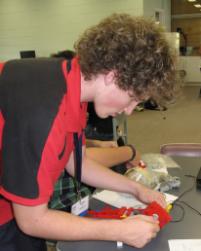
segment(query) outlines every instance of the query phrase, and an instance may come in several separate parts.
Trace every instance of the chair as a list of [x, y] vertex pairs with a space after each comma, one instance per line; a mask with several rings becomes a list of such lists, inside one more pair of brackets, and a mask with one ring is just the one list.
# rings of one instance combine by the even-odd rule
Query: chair
[[201, 157], [201, 143], [170, 143], [166, 144], [163, 144], [160, 148], [160, 153], [163, 154], [171, 156], [178, 156], [195, 157]]

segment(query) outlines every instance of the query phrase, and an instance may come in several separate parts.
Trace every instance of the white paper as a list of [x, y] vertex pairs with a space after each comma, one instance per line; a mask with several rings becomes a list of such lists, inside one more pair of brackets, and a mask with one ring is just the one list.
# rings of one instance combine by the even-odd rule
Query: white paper
[[169, 240], [169, 245], [170, 251], [201, 251], [201, 239], [177, 239], [173, 240]]
[[[125, 206], [126, 207], [144, 208], [145, 206], [145, 205], [133, 196], [129, 194], [120, 193], [112, 191], [106, 190], [104, 190], [100, 192], [93, 195], [92, 197], [99, 200], [104, 202], [115, 207], [120, 208]], [[178, 198], [176, 196], [165, 193], [166, 197], [166, 201], [168, 205]]]
[[168, 193], [164, 193], [166, 197], [165, 199], [166, 199], [167, 204], [170, 204], [174, 202], [174, 201], [179, 197]]

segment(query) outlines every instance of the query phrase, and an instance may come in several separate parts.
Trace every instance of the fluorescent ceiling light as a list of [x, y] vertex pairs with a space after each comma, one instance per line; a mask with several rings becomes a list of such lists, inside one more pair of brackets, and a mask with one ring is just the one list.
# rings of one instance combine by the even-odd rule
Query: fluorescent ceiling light
[[197, 8], [200, 8], [201, 6], [201, 4], [195, 4], [193, 5]]
[[188, 2], [196, 2], [196, 0], [188, 0]]

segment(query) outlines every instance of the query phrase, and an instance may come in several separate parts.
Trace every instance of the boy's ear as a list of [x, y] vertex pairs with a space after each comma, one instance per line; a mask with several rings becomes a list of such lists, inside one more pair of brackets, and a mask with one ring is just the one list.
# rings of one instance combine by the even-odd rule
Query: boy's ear
[[113, 84], [115, 81], [115, 72], [113, 71], [109, 71], [111, 72], [106, 73], [104, 79], [105, 77], [105, 84], [108, 85]]

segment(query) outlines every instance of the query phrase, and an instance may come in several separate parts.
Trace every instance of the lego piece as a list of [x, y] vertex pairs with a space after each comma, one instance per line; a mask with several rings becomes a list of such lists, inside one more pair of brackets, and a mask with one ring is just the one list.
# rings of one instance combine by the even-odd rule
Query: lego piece
[[160, 228], [164, 227], [166, 224], [170, 222], [171, 218], [171, 217], [168, 212], [171, 210], [171, 206], [170, 205], [165, 209], [160, 206], [157, 202], [153, 202], [146, 207], [147, 208], [142, 209], [128, 208], [124, 207], [116, 209], [114, 209], [110, 207], [106, 207], [99, 211], [91, 210], [88, 211], [88, 216], [91, 217], [95, 218], [112, 219], [125, 219], [125, 218], [135, 214], [137, 212], [138, 214], [142, 214], [150, 216], [152, 216], [156, 219], [160, 220], [159, 221]]
[[159, 224], [160, 228], [163, 228], [166, 224], [170, 222], [171, 218], [171, 217], [165, 209], [160, 206], [157, 202], [153, 202], [147, 206], [148, 207], [144, 209], [142, 213], [145, 215], [154, 216], [152, 215], [157, 214], [158, 216]]

